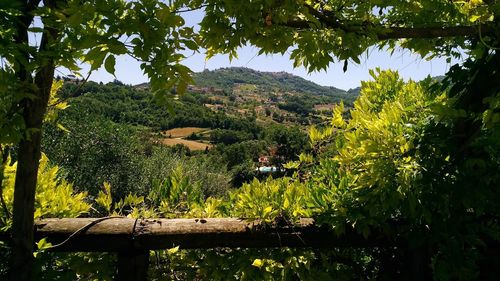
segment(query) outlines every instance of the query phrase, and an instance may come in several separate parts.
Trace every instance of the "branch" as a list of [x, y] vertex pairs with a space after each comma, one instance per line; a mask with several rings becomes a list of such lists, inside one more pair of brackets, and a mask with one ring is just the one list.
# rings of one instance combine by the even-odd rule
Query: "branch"
[[206, 7], [213, 6], [215, 5], [211, 4], [204, 4], [197, 7], [191, 8], [187, 8], [183, 10], [180, 10], [182, 9], [172, 11], [172, 13], [178, 13], [176, 14], [190, 12], [202, 9]]
[[455, 26], [423, 27], [419, 28], [395, 27], [388, 28], [377, 35], [379, 40], [397, 39], [410, 38], [429, 38], [452, 37], [474, 37], [479, 35], [479, 28], [484, 28], [488, 32], [492, 31], [490, 27], [486, 25], [479, 26]]
[[311, 6], [307, 4], [304, 4], [308, 10], [309, 13], [317, 18], [321, 22], [325, 23], [326, 24], [330, 27], [332, 28], [336, 28], [344, 30], [346, 30], [346, 27], [342, 25], [342, 24], [339, 19], [332, 15], [330, 16], [329, 17], [319, 11], [315, 9]]

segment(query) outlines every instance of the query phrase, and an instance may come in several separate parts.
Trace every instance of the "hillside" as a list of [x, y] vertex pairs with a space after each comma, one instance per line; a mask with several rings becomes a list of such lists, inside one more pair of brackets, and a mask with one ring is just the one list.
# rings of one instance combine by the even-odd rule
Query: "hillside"
[[[183, 100], [198, 104], [214, 112], [234, 117], [247, 117], [256, 118], [257, 122], [263, 124], [276, 123], [306, 125], [316, 124], [325, 122], [330, 115], [333, 107], [342, 101], [347, 107], [351, 107], [359, 92], [359, 88], [352, 89], [347, 91], [332, 87], [321, 86], [305, 79], [285, 72], [262, 72], [246, 68], [234, 67], [220, 69], [211, 71], [207, 70], [193, 75], [195, 83], [189, 86], [186, 94], [181, 97]], [[148, 90], [148, 84], [141, 84], [133, 87], [142, 90]]]
[[197, 86], [216, 87], [226, 90], [230, 90], [239, 84], [246, 84], [257, 85], [260, 90], [265, 91], [275, 91], [292, 92], [308, 94], [312, 94], [331, 97], [340, 100], [351, 101], [357, 96], [356, 93], [352, 94], [344, 90], [333, 87], [329, 87], [321, 86], [305, 79], [285, 72], [263, 72], [241, 67], [234, 67], [230, 68], [223, 68], [211, 71], [206, 70], [195, 74], [194, 77]]
[[267, 124], [271, 122], [306, 125], [321, 123], [330, 115], [333, 107], [342, 101], [350, 108], [357, 96], [357, 91], [349, 92], [332, 87], [324, 87], [302, 78], [285, 72], [261, 72], [246, 68], [225, 68], [217, 70], [200, 72], [194, 75], [196, 84], [189, 87], [190, 92], [202, 95], [206, 100], [205, 105], [215, 111], [223, 110], [228, 115], [252, 115], [256, 117], [258, 122]]

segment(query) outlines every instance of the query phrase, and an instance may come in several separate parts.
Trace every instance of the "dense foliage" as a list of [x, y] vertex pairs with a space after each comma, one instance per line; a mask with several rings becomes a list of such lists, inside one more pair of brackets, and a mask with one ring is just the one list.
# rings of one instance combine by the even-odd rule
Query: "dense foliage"
[[[321, 279], [409, 279], [492, 279], [498, 276], [498, 250], [499, 111], [498, 1], [459, 1], [437, 0], [403, 1], [264, 0], [248, 1], [223, 0], [131, 1], [26, 0], [5, 2], [0, 8], [0, 89], [1, 206], [4, 226], [10, 226], [9, 204], [12, 204], [12, 280], [30, 280], [33, 274], [33, 222], [35, 215], [81, 214], [67, 210], [54, 197], [66, 199], [71, 196], [71, 187], [41, 162], [42, 122], [57, 121], [51, 109], [65, 107], [64, 102], [55, 100], [54, 71], [62, 66], [78, 74], [82, 63], [89, 65], [91, 72], [101, 67], [114, 75], [117, 55], [127, 54], [140, 61], [142, 70], [151, 79], [150, 88], [157, 102], [172, 108], [191, 82], [190, 70], [181, 64], [188, 51], [206, 50], [208, 57], [223, 53], [235, 58], [237, 48], [249, 44], [259, 47], [260, 54], [289, 52], [295, 66], [304, 66], [311, 71], [325, 69], [333, 62], [343, 62], [345, 71], [350, 61], [360, 63], [359, 57], [372, 46], [393, 49], [398, 45], [416, 52], [427, 58], [443, 55], [450, 60], [465, 53], [471, 58], [464, 65], [453, 67], [441, 84], [403, 82], [392, 72], [379, 72], [375, 81], [364, 84], [361, 96], [345, 119], [341, 107], [337, 107], [330, 126], [310, 130], [312, 149], [285, 166], [298, 170], [293, 177], [251, 182], [221, 198], [207, 198], [225, 193], [201, 188], [214, 177], [202, 182], [191, 181], [181, 168], [165, 169], [169, 174], [158, 180], [152, 176], [147, 198], [125, 193], [114, 196], [109, 182], [95, 196], [96, 212], [103, 214], [127, 214], [131, 216], [260, 216], [270, 223], [277, 219], [289, 221], [308, 214], [342, 234], [349, 227], [369, 238], [375, 232], [400, 242], [393, 247], [327, 252], [277, 250], [274, 257], [257, 257], [270, 251], [240, 251], [180, 252], [175, 248], [159, 254], [171, 270], [151, 272], [153, 278], [225, 278], [221, 274], [237, 279]], [[50, 254], [37, 260], [40, 278], [68, 278], [107, 279], [114, 275], [105, 255], [73, 255], [64, 257]], [[120, 111], [113, 111], [114, 121], [96, 129], [107, 141], [114, 137], [108, 130], [122, 130], [122, 122], [137, 126], [150, 122], [141, 113], [122, 116]], [[186, 25], [181, 14], [193, 9], [203, 9], [205, 13], [198, 29]], [[289, 97], [280, 107], [306, 115], [311, 106]], [[215, 123], [226, 133], [239, 129], [237, 119], [225, 123], [225, 116]], [[61, 192], [34, 193], [44, 180], [49, 187], [62, 186]], [[250, 115], [244, 128], [253, 123], [257, 100], [247, 102]], [[248, 131], [255, 139], [242, 142], [249, 145], [264, 135], [256, 125]], [[109, 147], [103, 151], [124, 165], [121, 153]], [[11, 149], [16, 148], [15, 182], [9, 157]], [[286, 118], [267, 108], [266, 115], [282, 123]], [[224, 256], [229, 264], [213, 266], [213, 256]], [[97, 261], [98, 270], [73, 266], [74, 258], [84, 267]], [[194, 96], [186, 96], [182, 101], [195, 102]], [[6, 199], [13, 188], [13, 203]], [[300, 117], [293, 119], [305, 124], [309, 121]], [[43, 209], [52, 201], [56, 208]], [[47, 246], [43, 240], [38, 243], [39, 249]], [[243, 85], [246, 92], [255, 86]], [[108, 111], [96, 103], [96, 109]], [[100, 154], [98, 148], [88, 153]], [[150, 147], [146, 154], [155, 155]], [[78, 166], [80, 158], [71, 162]]]
[[191, 83], [190, 70], [179, 62], [186, 56], [182, 53], [187, 50], [197, 50], [199, 40], [192, 27], [185, 26], [185, 20], [163, 1], [85, 1], [17, 0], [15, 1], [2, 1], [0, 8], [0, 55], [2, 62], [0, 69], [1, 82], [0, 135], [0, 152], [4, 157], [4, 146], [17, 146], [18, 164], [15, 184], [12, 232], [11, 279], [28, 281], [32, 278], [34, 209], [38, 170], [41, 153], [42, 124], [49, 105], [56, 67], [64, 67], [79, 75], [82, 63], [88, 65], [91, 73], [103, 66], [108, 73], [115, 74], [116, 55], [129, 55], [141, 62], [141, 69], [150, 79], [153, 91], [157, 97], [165, 103], [174, 86], [179, 94]]
[[[111, 196], [113, 187], [107, 183], [95, 196], [94, 208], [104, 214], [129, 214], [133, 216], [192, 217], [212, 217], [231, 216], [263, 219], [269, 223], [281, 221], [290, 223], [301, 217], [315, 217], [316, 221], [330, 226], [341, 236], [346, 229], [353, 229], [368, 237], [374, 233], [399, 241], [398, 246], [360, 249], [335, 249], [327, 251], [282, 249], [278, 250], [237, 250], [222, 249], [206, 251], [170, 249], [150, 256], [156, 260], [150, 271], [151, 280], [200, 278], [218, 280], [295, 280], [314, 280], [318, 278], [352, 280], [361, 278], [386, 279], [407, 279], [413, 271], [408, 265], [421, 263], [419, 278], [433, 278], [439, 280], [494, 280], [495, 268], [490, 266], [498, 261], [498, 254], [493, 250], [498, 240], [498, 194], [500, 158], [498, 130], [498, 87], [489, 77], [470, 74], [490, 70], [494, 76], [498, 55], [485, 55], [484, 59], [475, 63], [469, 62], [462, 68], [454, 67], [442, 83], [429, 79], [419, 82], [404, 82], [396, 72], [376, 70], [372, 72], [374, 81], [363, 82], [360, 96], [346, 119], [343, 106], [336, 107], [329, 126], [311, 129], [309, 135], [312, 150], [303, 152], [299, 159], [284, 165], [297, 171], [293, 176], [275, 179], [254, 180], [233, 191], [216, 184], [230, 180], [221, 171], [218, 176], [212, 172], [200, 173], [200, 167], [210, 167], [200, 162], [204, 158], [186, 158], [163, 149], [154, 149], [142, 166], [144, 172], [139, 181], [148, 183], [146, 198], [128, 195], [116, 200]], [[104, 266], [115, 259], [105, 255], [40, 255], [46, 263], [54, 259], [77, 262], [76, 270], [83, 276], [94, 276], [95, 272], [78, 269], [96, 265], [88, 261], [101, 261], [99, 277], [113, 276], [114, 270]], [[282, 133], [283, 128], [276, 127], [265, 136], [280, 143], [292, 142], [288, 149], [300, 150], [304, 142]], [[486, 102], [461, 103], [475, 88], [490, 83], [485, 89]], [[464, 123], [477, 132], [473, 138], [462, 142], [463, 135], [449, 133], [464, 129]], [[62, 206], [57, 205], [45, 215], [56, 215]], [[57, 268], [67, 266], [63, 261]], [[246, 141], [234, 145], [243, 146]], [[222, 146], [214, 151], [226, 149]]]

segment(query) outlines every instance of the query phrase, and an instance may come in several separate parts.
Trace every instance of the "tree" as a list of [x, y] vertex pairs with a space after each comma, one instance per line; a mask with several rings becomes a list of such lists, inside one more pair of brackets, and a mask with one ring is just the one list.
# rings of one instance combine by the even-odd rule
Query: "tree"
[[103, 66], [110, 73], [115, 74], [115, 55], [129, 55], [141, 62], [141, 69], [150, 77], [152, 90], [159, 100], [165, 101], [172, 87], [177, 87], [177, 92], [183, 92], [190, 81], [190, 70], [178, 62], [183, 58], [182, 51], [197, 48], [197, 40], [192, 28], [183, 26], [184, 22], [175, 3], [170, 6], [159, 1], [139, 1], [99, 0], [82, 2], [78, 0], [18, 0], [16, 1], [3, 1], [0, 10], [0, 31], [1, 35], [0, 54], [3, 63], [0, 72], [2, 91], [0, 98], [2, 102], [0, 133], [0, 146], [17, 146], [18, 163], [15, 186], [12, 230], [13, 250], [11, 272], [12, 280], [30, 280], [33, 257], [33, 218], [35, 191], [40, 154], [40, 146], [42, 122], [48, 107], [55, 69], [62, 66], [78, 74], [80, 61], [90, 65], [90, 72]]
[[95, 115], [86, 116], [81, 111], [78, 117], [63, 118], [64, 126], [71, 128], [70, 132], [64, 132], [52, 124], [44, 126], [42, 145], [42, 150], [53, 162], [58, 163], [67, 175], [67, 180], [73, 183], [78, 191], [85, 191], [91, 196], [96, 196], [102, 188], [104, 181], [113, 186], [113, 198], [119, 200], [131, 192], [142, 195], [147, 192], [146, 184], [140, 180], [140, 169], [143, 164], [144, 150], [135, 130], [129, 126], [115, 123]]
[[266, 139], [274, 146], [276, 150], [273, 156], [271, 161], [273, 165], [280, 167], [287, 162], [297, 160], [300, 153], [307, 150], [308, 143], [307, 138], [307, 134], [301, 130], [297, 127], [289, 127], [275, 125], [270, 127], [266, 132]]

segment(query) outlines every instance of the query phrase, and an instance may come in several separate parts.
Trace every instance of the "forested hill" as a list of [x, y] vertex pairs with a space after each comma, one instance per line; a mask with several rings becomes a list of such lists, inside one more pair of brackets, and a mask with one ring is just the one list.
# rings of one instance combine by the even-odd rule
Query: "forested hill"
[[360, 91], [347, 91], [333, 87], [321, 86], [305, 79], [285, 72], [262, 72], [242, 67], [233, 67], [231, 68], [223, 68], [211, 71], [207, 70], [195, 74], [194, 78], [198, 86], [217, 87], [226, 90], [232, 89], [236, 84], [248, 84], [257, 85], [261, 90], [268, 91], [279, 89], [280, 91], [322, 95], [348, 100], [354, 99]]
[[[189, 85], [184, 100], [189, 99], [215, 111], [221, 111], [232, 116], [254, 114], [261, 123], [273, 122], [309, 125], [324, 121], [324, 116], [330, 114], [333, 107], [343, 101], [347, 108], [352, 107], [354, 101], [359, 94], [359, 88], [352, 89], [347, 91], [332, 87], [321, 86], [305, 79], [285, 72], [263, 72], [241, 67], [239, 68], [224, 68], [211, 71], [207, 70], [193, 75], [194, 80], [193, 84]], [[148, 91], [148, 83], [133, 86], [134, 88]]]

